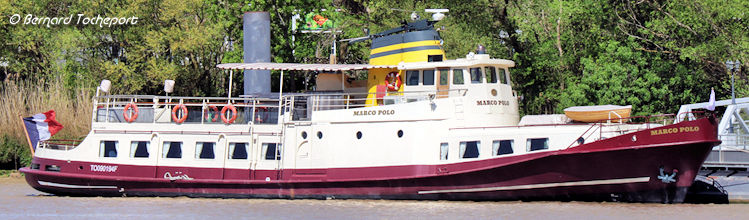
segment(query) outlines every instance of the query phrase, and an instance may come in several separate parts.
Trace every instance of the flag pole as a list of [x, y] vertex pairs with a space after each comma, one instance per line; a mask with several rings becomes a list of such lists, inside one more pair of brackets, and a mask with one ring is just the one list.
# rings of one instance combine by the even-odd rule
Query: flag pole
[[31, 142], [30, 139], [30, 137], [28, 135], [28, 131], [26, 126], [23, 120], [24, 120], [22, 115], [19, 114], [19, 118], [21, 119], [21, 123], [24, 129], [24, 133], [31, 151], [31, 154], [32, 158], [35, 152]]

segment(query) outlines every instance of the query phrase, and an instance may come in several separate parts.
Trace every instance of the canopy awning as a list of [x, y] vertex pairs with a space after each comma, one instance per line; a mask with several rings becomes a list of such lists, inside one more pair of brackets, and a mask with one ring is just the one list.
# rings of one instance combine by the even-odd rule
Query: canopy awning
[[312, 64], [290, 63], [227, 63], [217, 65], [218, 68], [223, 69], [235, 69], [258, 70], [290, 70], [313, 71], [343, 71], [354, 70], [377, 69], [394, 69], [398, 67], [394, 65], [380, 65], [358, 64]]

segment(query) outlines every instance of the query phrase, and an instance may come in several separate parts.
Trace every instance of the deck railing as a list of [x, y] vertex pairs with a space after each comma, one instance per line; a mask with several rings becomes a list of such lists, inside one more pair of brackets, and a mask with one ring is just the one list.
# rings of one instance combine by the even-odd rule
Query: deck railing
[[[182, 123], [191, 124], [219, 124], [226, 123], [221, 116], [221, 113], [227, 119], [232, 118], [231, 110], [222, 110], [230, 105], [236, 109], [236, 119], [230, 124], [278, 124], [279, 118], [287, 113], [291, 114], [291, 120], [296, 121], [310, 120], [313, 111], [358, 108], [365, 107], [369, 96], [377, 97], [375, 101], [379, 104], [386, 105], [404, 103], [453, 96], [465, 96], [467, 89], [455, 89], [440, 91], [420, 91], [373, 93], [347, 93], [325, 92], [294, 94], [287, 93], [280, 97], [265, 97], [243, 96], [230, 98], [226, 97], [191, 97], [140, 95], [107, 95], [94, 97], [94, 113], [92, 117], [92, 122], [127, 123], [129, 117], [132, 123], [174, 123], [175, 119], [181, 119], [185, 117]], [[179, 105], [184, 105], [187, 110], [187, 115], [180, 108], [174, 109]], [[137, 106], [137, 111], [131, 105]], [[126, 108], [130, 103], [131, 107]]]

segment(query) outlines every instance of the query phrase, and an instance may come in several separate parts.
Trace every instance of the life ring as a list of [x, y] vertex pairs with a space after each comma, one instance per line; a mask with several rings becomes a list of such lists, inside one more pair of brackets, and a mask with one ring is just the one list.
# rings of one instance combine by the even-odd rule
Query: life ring
[[[183, 123], [187, 118], [188, 114], [188, 112], [186, 106], [183, 104], [178, 104], [173, 107], [172, 113], [172, 117], [173, 121], [179, 124]], [[183, 112], [182, 117], [178, 117], [176, 113], [180, 110], [184, 111]]]
[[[126, 121], [130, 123], [134, 121], [138, 116], [138, 108], [136, 104], [131, 102], [126, 105], [123, 110], [123, 117], [125, 120]], [[132, 107], [132, 112], [133, 112], [131, 116], [127, 114], [128, 112]]]
[[[221, 111], [221, 116], [220, 116], [223, 122], [227, 124], [230, 124], [234, 122], [237, 116], [237, 111], [235, 107], [231, 104], [224, 106]], [[231, 110], [232, 117], [231, 118], [227, 118], [226, 115], [227, 110]]]
[[262, 112], [259, 110], [262, 110], [263, 113], [267, 113], [268, 112], [268, 108], [266, 107], [256, 107], [255, 109], [255, 113], [256, 121], [260, 123], [261, 123], [267, 120], [269, 115], [270, 114], [263, 114], [265, 115], [261, 118], [259, 114], [257, 113]]
[[400, 73], [398, 72], [391, 72], [386, 75], [386, 84], [388, 91], [398, 91], [402, 85], [403, 84], [401, 79], [400, 77]]
[[[204, 109], [203, 115], [205, 120], [211, 122], [217, 122], [219, 117], [219, 112], [218, 108], [214, 105], [209, 105], [208, 108]], [[210, 114], [212, 113], [213, 115], [211, 116]], [[210, 112], [209, 110], [210, 108]]]

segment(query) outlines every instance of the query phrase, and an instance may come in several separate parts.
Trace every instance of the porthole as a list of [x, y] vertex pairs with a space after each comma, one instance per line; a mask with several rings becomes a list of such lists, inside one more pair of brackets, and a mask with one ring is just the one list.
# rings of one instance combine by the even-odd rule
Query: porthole
[[318, 139], [321, 139], [323, 136], [322, 132], [318, 131], [317, 134]]
[[362, 137], [362, 132], [360, 131], [359, 130], [356, 134], [357, 139], [361, 139]]
[[307, 135], [306, 131], [304, 131], [301, 133], [301, 137], [304, 139], [308, 138], [307, 137]]
[[400, 129], [397, 133], [397, 134], [400, 139], [403, 135], [403, 131], [401, 130]]

